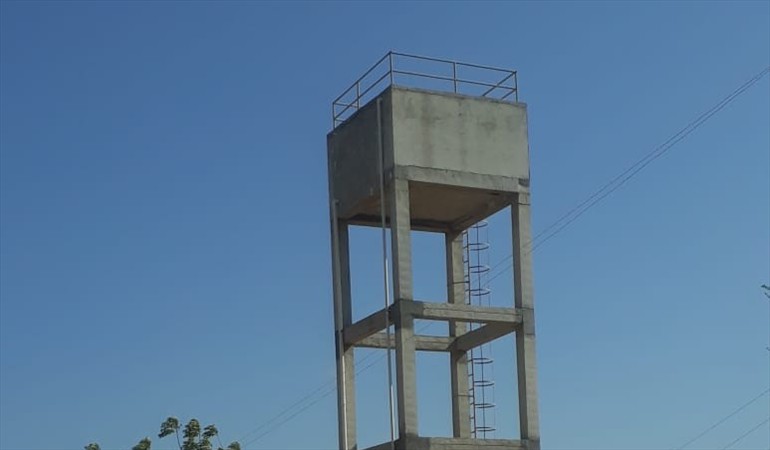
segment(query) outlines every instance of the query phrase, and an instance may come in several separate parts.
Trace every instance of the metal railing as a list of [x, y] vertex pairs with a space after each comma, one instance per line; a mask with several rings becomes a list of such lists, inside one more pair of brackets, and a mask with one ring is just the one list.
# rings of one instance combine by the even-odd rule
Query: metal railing
[[379, 60], [332, 102], [333, 128], [346, 120], [360, 108], [390, 85], [422, 88], [505, 100], [512, 96], [514, 101], [518, 101], [517, 71], [512, 70], [395, 52], [390, 51]]

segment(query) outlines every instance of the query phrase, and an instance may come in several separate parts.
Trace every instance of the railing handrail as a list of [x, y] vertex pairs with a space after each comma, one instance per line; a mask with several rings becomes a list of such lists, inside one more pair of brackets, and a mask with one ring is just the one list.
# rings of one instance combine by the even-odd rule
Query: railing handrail
[[515, 70], [496, 67], [463, 62], [454, 60], [443, 59], [416, 55], [391, 51], [390, 54], [397, 56], [401, 56], [415, 59], [419, 59], [433, 61], [438, 62], [455, 64], [461, 66], [472, 67], [481, 69], [499, 71], [508, 73], [511, 72], [516, 72]]
[[[429, 79], [452, 82], [452, 88], [449, 92], [460, 93], [461, 86], [483, 86], [488, 88], [481, 94], [471, 94], [486, 97], [497, 91], [502, 92], [493, 98], [504, 100], [514, 94], [514, 101], [518, 101], [518, 92], [517, 71], [502, 68], [431, 57], [420, 56], [411, 54], [389, 51], [368, 69], [332, 102], [332, 110], [333, 128], [340, 124], [361, 107], [361, 100], [373, 89], [379, 85], [387, 78], [388, 80], [386, 87], [396, 85], [395, 76], [401, 75], [423, 79]], [[452, 72], [451, 76], [398, 69], [398, 57], [411, 60], [435, 62], [451, 66]], [[458, 68], [469, 68], [487, 71], [500, 72], [506, 76], [496, 82], [482, 81], [458, 76]], [[365, 79], [377, 69], [387, 61], [387, 69], [374, 82], [364, 83]], [[355, 93], [352, 99], [345, 100], [351, 93], [355, 88]], [[350, 109], [354, 109], [352, 113], [345, 115]], [[510, 79], [511, 85], [506, 84]]]
[[343, 97], [352, 89], [359, 83], [370, 73], [378, 66], [384, 61], [392, 56], [394, 52], [390, 51], [381, 58], [373, 65], [361, 76], [355, 81], [341, 94], [333, 101], [335, 102], [339, 101]]

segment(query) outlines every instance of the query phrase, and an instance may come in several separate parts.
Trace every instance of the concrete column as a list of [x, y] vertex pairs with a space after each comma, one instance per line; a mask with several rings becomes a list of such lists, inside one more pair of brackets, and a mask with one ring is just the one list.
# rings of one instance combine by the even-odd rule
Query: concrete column
[[[471, 437], [467, 351], [451, 351], [450, 357], [453, 436], [467, 438]], [[463, 253], [463, 240], [462, 233], [451, 234], [447, 233], [445, 237], [448, 302], [454, 304], [465, 304], [465, 295]], [[449, 324], [449, 337], [456, 337], [466, 333], [468, 324], [451, 320]]]
[[413, 300], [412, 266], [411, 259], [411, 236], [409, 187], [407, 180], [394, 178], [390, 183], [388, 197], [390, 216], [392, 255], [392, 267], [394, 291], [394, 298], [396, 306], [393, 321], [395, 327], [397, 394], [399, 438], [404, 439], [408, 436], [418, 436], [416, 377], [416, 360], [414, 334], [414, 320], [409, 307], [397, 307]]
[[343, 338], [343, 328], [352, 324], [352, 316], [349, 251], [348, 225], [335, 217], [335, 208], [332, 206], [332, 244], [334, 292], [336, 359], [337, 363], [337, 388], [339, 436], [339, 450], [357, 450], [356, 436], [354, 348], [345, 346]]
[[515, 307], [521, 309], [523, 314], [523, 322], [522, 329], [516, 332], [516, 341], [519, 408], [521, 439], [530, 441], [532, 448], [539, 449], [539, 420], [537, 392], [534, 308], [531, 249], [532, 245], [530, 211], [530, 201], [528, 193], [518, 193], [512, 207], [513, 251], [514, 259], [514, 287]]

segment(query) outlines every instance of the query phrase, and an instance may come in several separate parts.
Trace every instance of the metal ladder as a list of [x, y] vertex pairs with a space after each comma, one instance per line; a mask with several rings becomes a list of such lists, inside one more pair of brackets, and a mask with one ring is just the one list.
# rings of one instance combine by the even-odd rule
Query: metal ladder
[[[480, 439], [493, 438], [496, 431], [494, 389], [495, 385], [491, 344], [487, 343], [469, 351], [468, 360], [471, 431], [472, 437]], [[488, 274], [490, 270], [488, 250], [490, 246], [488, 239], [488, 222], [482, 221], [470, 227], [463, 234], [463, 240], [465, 275], [465, 296], [467, 304], [478, 306], [491, 306], [491, 291], [487, 286]], [[469, 331], [479, 328], [483, 325], [471, 323], [469, 327]]]

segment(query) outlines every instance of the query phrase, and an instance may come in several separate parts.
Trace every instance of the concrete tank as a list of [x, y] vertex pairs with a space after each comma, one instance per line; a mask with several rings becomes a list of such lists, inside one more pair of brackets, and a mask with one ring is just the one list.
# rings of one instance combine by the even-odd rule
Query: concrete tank
[[352, 224], [379, 226], [380, 216], [379, 193], [379, 159], [381, 145], [386, 177], [410, 180], [411, 223], [414, 229], [433, 231], [461, 230], [510, 204], [506, 194], [517, 192], [529, 186], [529, 165], [526, 105], [522, 103], [420, 89], [390, 86], [328, 134], [328, 159], [333, 193], [338, 202], [338, 214]]

